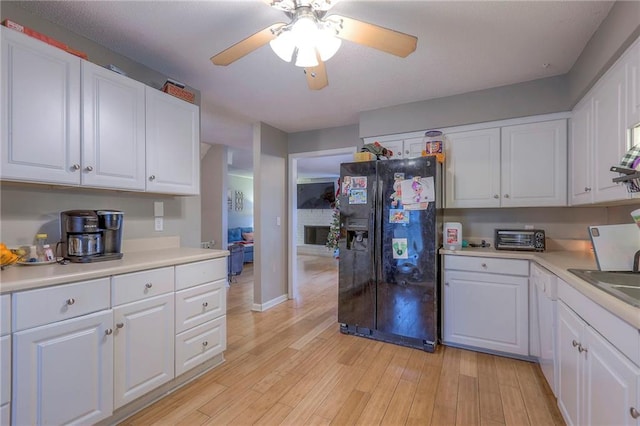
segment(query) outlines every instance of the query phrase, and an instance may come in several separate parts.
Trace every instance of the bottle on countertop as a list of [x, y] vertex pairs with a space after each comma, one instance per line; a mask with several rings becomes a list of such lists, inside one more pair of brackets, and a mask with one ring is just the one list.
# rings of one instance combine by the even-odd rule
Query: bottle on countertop
[[463, 238], [462, 237], [462, 227], [461, 223], [455, 222], [445, 222], [443, 232], [444, 244], [444, 248], [450, 250], [461, 250]]
[[[36, 256], [37, 262], [49, 262], [54, 260], [53, 250], [47, 242], [48, 235], [45, 233], [36, 234]], [[31, 256], [33, 259], [33, 252]]]

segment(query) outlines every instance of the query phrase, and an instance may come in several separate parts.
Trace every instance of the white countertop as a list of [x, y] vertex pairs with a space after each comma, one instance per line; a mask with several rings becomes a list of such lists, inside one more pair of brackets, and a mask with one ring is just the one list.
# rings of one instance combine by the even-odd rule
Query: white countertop
[[490, 257], [532, 260], [551, 272], [584, 295], [623, 320], [640, 330], [640, 309], [622, 301], [569, 272], [569, 268], [598, 270], [594, 254], [582, 251], [563, 251], [525, 252], [498, 250], [491, 248], [465, 248], [456, 251], [441, 249], [439, 254], [466, 256]]
[[27, 266], [19, 265], [13, 265], [0, 272], [0, 294], [41, 287], [99, 278], [107, 276], [187, 263], [229, 256], [229, 252], [225, 250], [218, 250], [176, 247], [153, 250], [126, 252], [122, 259], [97, 262], [93, 263], [70, 263], [63, 265], [57, 263], [46, 265]]

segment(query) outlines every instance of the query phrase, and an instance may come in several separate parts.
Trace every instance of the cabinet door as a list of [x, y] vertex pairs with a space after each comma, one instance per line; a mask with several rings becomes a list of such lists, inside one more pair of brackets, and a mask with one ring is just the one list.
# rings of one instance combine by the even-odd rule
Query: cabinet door
[[579, 423], [586, 425], [637, 425], [638, 421], [631, 416], [630, 411], [631, 407], [637, 407], [638, 395], [637, 382], [640, 377], [640, 369], [634, 365], [593, 329], [587, 325], [584, 338], [586, 351], [582, 353], [585, 364], [585, 380], [583, 388], [585, 392], [584, 417]]
[[[626, 128], [629, 129], [636, 125], [640, 124], [640, 37], [625, 55], [626, 56], [624, 60], [626, 69], [627, 83], [627, 95], [628, 93]], [[640, 141], [635, 140], [636, 143], [640, 143]]]
[[12, 404], [13, 424], [19, 425], [32, 424], [92, 424], [112, 414], [113, 400], [113, 360], [112, 311], [108, 310], [19, 332], [13, 333], [13, 391]]
[[528, 338], [528, 278], [512, 276], [453, 271], [445, 271], [444, 302], [443, 339], [445, 343], [453, 343], [507, 353], [529, 355]]
[[567, 200], [566, 194], [567, 170], [567, 124], [565, 119], [545, 122], [503, 127], [501, 131], [501, 179], [502, 207], [541, 206], [566, 206]]
[[570, 122], [571, 128], [571, 140], [569, 145], [570, 193], [570, 205], [588, 204], [593, 202], [592, 189], [593, 182], [592, 153], [592, 107], [593, 103], [590, 97], [573, 110]]
[[414, 158], [421, 157], [423, 152], [425, 148], [425, 143], [422, 137], [417, 138], [410, 138], [403, 141], [404, 154], [404, 158]]
[[584, 384], [583, 381], [581, 355], [577, 348], [581, 341], [584, 326], [584, 322], [567, 307], [562, 302], [558, 302], [558, 347], [558, 380], [557, 389], [558, 405], [566, 422], [570, 425], [582, 424], [580, 413], [583, 408], [581, 401]]
[[401, 140], [396, 140], [394, 141], [387, 141], [381, 144], [385, 147], [385, 148], [390, 149], [393, 153], [392, 159], [400, 159], [405, 158], [403, 146], [403, 141]]
[[200, 161], [199, 148], [200, 144], [199, 127], [199, 107], [152, 88], [146, 87], [146, 160], [147, 176], [146, 189], [150, 192], [196, 195], [199, 193], [199, 167]]
[[594, 174], [593, 197], [595, 202], [627, 199], [628, 195], [625, 185], [613, 183], [612, 179], [619, 175], [610, 171], [610, 167], [618, 164], [627, 150], [625, 118], [625, 69], [618, 63], [599, 81], [593, 92], [593, 112], [594, 126], [593, 141], [594, 151], [593, 160]]
[[1, 144], [1, 179], [78, 185], [80, 181], [80, 65], [80, 59], [52, 46], [13, 30], [1, 27], [2, 40], [1, 77], [2, 81]]
[[145, 190], [145, 86], [141, 83], [86, 61], [82, 63], [83, 137], [81, 184], [88, 186], [135, 190]]
[[0, 337], [0, 406], [9, 403], [11, 399], [11, 335], [8, 335]]
[[490, 129], [448, 134], [445, 146], [446, 158], [445, 183], [445, 208], [485, 207], [500, 207], [500, 129]]
[[114, 405], [116, 409], [163, 384], [174, 378], [174, 295], [171, 293], [149, 299], [120, 306], [114, 308], [115, 341], [114, 360]]

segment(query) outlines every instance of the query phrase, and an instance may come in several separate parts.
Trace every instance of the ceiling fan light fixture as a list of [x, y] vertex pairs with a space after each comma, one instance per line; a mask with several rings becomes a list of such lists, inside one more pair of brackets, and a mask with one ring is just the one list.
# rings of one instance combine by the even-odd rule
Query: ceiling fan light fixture
[[297, 52], [295, 65], [299, 67], [308, 68], [318, 66], [318, 62], [315, 47], [311, 45], [305, 46], [298, 46], [296, 50]]
[[332, 35], [329, 30], [323, 30], [318, 33], [320, 33], [316, 43], [316, 47], [320, 56], [322, 61], [327, 61], [339, 50], [342, 40]]
[[291, 62], [295, 48], [295, 43], [294, 38], [290, 31], [283, 31], [278, 37], [274, 39], [269, 42], [270, 46], [276, 55], [286, 62]]

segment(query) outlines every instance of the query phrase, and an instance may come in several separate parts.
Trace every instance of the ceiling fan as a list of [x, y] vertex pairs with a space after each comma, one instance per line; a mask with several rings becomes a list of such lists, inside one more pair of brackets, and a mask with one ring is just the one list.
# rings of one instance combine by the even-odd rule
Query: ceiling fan
[[324, 63], [336, 53], [341, 44], [341, 40], [347, 40], [401, 57], [406, 57], [416, 49], [417, 37], [362, 21], [334, 14], [327, 15], [328, 10], [340, 0], [262, 0], [267, 4], [284, 12], [290, 19], [289, 23], [279, 22], [261, 30], [210, 58], [214, 65], [228, 65], [268, 43], [278, 56], [288, 62], [294, 60], [295, 65], [304, 68], [309, 88], [313, 90], [319, 90], [329, 85]]

